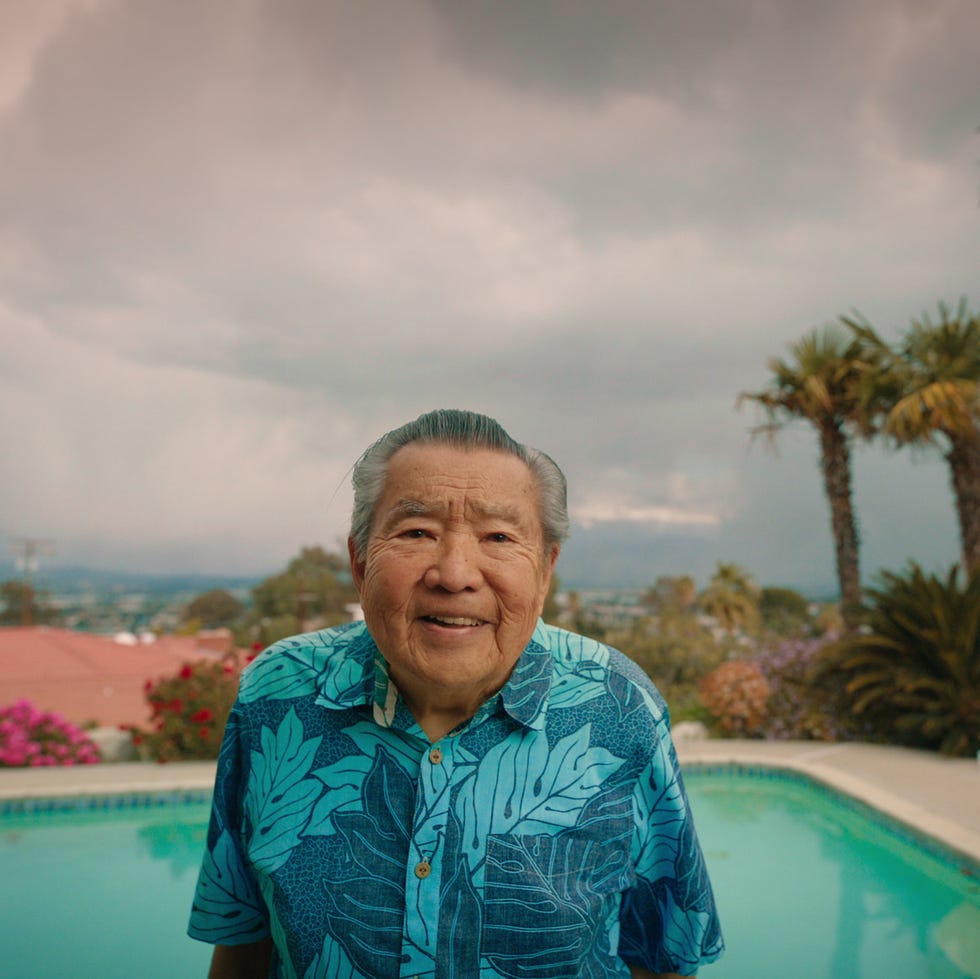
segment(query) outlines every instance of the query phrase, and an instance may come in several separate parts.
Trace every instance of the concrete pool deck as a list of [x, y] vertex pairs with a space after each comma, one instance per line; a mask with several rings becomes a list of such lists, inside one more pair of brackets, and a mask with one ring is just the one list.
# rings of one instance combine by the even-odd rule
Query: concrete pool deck
[[[946, 758], [930, 752], [858, 743], [778, 742], [678, 738], [677, 749], [682, 765], [717, 765], [732, 764], [777, 768], [802, 773], [857, 799], [940, 842], [980, 864], [980, 760]], [[0, 802], [12, 799], [210, 789], [214, 779], [215, 762], [186, 762], [165, 764], [125, 762], [65, 768], [0, 769]]]

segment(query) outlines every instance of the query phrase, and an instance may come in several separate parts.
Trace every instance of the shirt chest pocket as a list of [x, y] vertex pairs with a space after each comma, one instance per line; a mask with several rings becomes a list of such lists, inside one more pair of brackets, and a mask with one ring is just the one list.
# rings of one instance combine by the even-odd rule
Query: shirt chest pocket
[[521, 835], [511, 833], [488, 838], [484, 883], [483, 922], [483, 953], [506, 976], [563, 977], [604, 973], [601, 962], [610, 956], [618, 917], [621, 893], [632, 885], [633, 876], [629, 858], [632, 818], [613, 818], [549, 834]]

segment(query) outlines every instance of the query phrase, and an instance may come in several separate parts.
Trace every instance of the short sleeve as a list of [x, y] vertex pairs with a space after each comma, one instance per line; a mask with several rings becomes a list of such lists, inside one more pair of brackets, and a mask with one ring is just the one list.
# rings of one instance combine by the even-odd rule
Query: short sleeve
[[195, 892], [188, 929], [189, 937], [213, 944], [236, 945], [258, 941], [270, 935], [268, 915], [251, 867], [246, 858], [243, 840], [242, 798], [248, 774], [249, 753], [245, 735], [247, 730], [241, 714], [241, 705], [235, 704], [228, 721], [217, 765], [214, 794], [205, 852]]
[[637, 781], [634, 791], [634, 830], [631, 854], [636, 877], [634, 885], [624, 896], [620, 918], [620, 957], [628, 963], [638, 965], [655, 972], [673, 972], [693, 976], [700, 966], [716, 960], [725, 948], [712, 889], [665, 718], [658, 726], [659, 737], [650, 760]]

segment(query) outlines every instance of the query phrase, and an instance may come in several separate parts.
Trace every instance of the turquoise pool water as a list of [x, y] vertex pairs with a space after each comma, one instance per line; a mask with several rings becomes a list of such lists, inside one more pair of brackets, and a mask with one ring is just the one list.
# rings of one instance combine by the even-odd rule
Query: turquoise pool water
[[181, 977], [205, 977], [211, 949], [185, 936], [190, 901], [203, 849], [209, 809], [209, 795], [202, 793], [195, 796], [159, 797], [106, 801], [110, 807], [123, 801], [124, 807], [0, 815], [0, 976], [6, 979], [174, 979]]
[[803, 979], [958, 979], [980, 977], [980, 881], [974, 868], [860, 805], [799, 777], [762, 772], [690, 770], [684, 776], [716, 894], [728, 949], [720, 961], [701, 970], [705, 979], [758, 979], [763, 976]]
[[[909, 834], [891, 832], [874, 814], [798, 778], [755, 772], [690, 769], [686, 779], [722, 915], [729, 950], [719, 962], [701, 971], [706, 979], [880, 979], [959, 979], [980, 977], [980, 880], [938, 848], [934, 854]], [[206, 975], [211, 948], [186, 938], [184, 931], [208, 819], [207, 794], [197, 794], [98, 800], [96, 808], [72, 808], [67, 811], [0, 812], [0, 975], [5, 979], [132, 979], [171, 979]]]

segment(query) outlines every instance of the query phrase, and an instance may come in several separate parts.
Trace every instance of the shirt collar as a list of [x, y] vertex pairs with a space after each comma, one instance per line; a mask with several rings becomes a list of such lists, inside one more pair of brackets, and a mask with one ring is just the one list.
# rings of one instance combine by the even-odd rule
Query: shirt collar
[[332, 647], [318, 678], [317, 705], [330, 709], [347, 709], [371, 704], [375, 691], [374, 666], [377, 649], [363, 621], [358, 621], [332, 633]]
[[[353, 631], [344, 654], [348, 660], [346, 669], [329, 671], [321, 675], [318, 705], [339, 709], [371, 705], [375, 719], [380, 726], [391, 727], [394, 723], [399, 699], [397, 690], [388, 673], [387, 665], [362, 622], [359, 630]], [[509, 679], [496, 697], [501, 709], [517, 723], [531, 729], [543, 729], [551, 685], [551, 650], [547, 627], [539, 620], [528, 644], [518, 660]], [[342, 674], [343, 682], [337, 683]]]
[[551, 686], [552, 672], [552, 657], [547, 628], [540, 618], [532, 637], [517, 663], [512, 674], [500, 692], [501, 703], [504, 710], [512, 719], [523, 726], [536, 730], [543, 729]]

